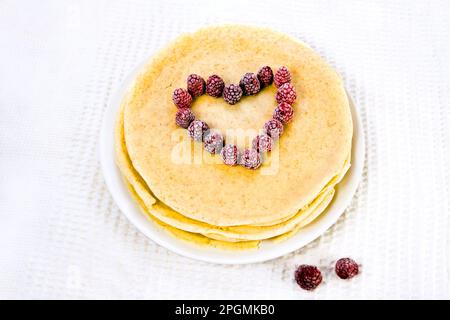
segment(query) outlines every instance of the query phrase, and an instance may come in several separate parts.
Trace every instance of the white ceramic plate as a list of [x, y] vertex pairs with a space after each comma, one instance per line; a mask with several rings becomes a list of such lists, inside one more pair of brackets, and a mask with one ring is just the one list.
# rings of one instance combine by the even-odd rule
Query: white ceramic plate
[[353, 120], [354, 130], [351, 167], [344, 178], [339, 184], [333, 200], [325, 211], [314, 222], [303, 228], [294, 236], [280, 243], [262, 242], [259, 250], [241, 251], [231, 251], [197, 246], [178, 239], [170, 234], [155, 223], [141, 211], [129, 192], [123, 181], [119, 170], [115, 163], [114, 140], [114, 128], [116, 116], [118, 112], [122, 98], [132, 81], [144, 65], [145, 61], [130, 74], [112, 98], [105, 113], [100, 138], [100, 161], [104, 177], [108, 188], [119, 208], [136, 227], [145, 235], [160, 245], [174, 252], [187, 257], [208, 262], [227, 264], [240, 264], [260, 262], [276, 258], [285, 255], [306, 245], [321, 235], [335, 223], [350, 203], [359, 183], [362, 174], [365, 154], [364, 135], [359, 117], [352, 101], [349, 97]]

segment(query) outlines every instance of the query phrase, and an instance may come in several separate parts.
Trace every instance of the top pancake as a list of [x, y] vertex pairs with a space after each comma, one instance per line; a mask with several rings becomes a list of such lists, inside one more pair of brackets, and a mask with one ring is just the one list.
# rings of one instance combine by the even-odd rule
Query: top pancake
[[[336, 72], [308, 47], [295, 39], [271, 30], [245, 26], [221, 26], [207, 28], [180, 37], [157, 54], [147, 65], [135, 81], [129, 92], [124, 112], [125, 143], [132, 163], [157, 199], [185, 216], [214, 225], [223, 226], [270, 223], [291, 216], [313, 200], [330, 180], [341, 171], [351, 148], [352, 124], [349, 106], [342, 82]], [[185, 164], [180, 163], [172, 156], [180, 145], [179, 130], [174, 121], [176, 110], [171, 98], [175, 88], [185, 87], [188, 74], [195, 73], [207, 78], [211, 74], [219, 74], [226, 83], [239, 83], [239, 79], [247, 72], [256, 72], [263, 65], [269, 65], [275, 70], [284, 64], [290, 70], [298, 98], [294, 105], [295, 113], [293, 121], [287, 125], [272, 155], [278, 155], [278, 166], [273, 166], [272, 171], [252, 170], [213, 163], [217, 156], [203, 155], [204, 161]], [[255, 96], [245, 97], [236, 105], [230, 106], [220, 98], [215, 98], [204, 95], [194, 101], [192, 108], [197, 118], [206, 121], [211, 128], [216, 128], [224, 134], [231, 129], [258, 130], [271, 118], [275, 105], [275, 86], [270, 86]], [[202, 158], [200, 144], [195, 144], [193, 159]]]

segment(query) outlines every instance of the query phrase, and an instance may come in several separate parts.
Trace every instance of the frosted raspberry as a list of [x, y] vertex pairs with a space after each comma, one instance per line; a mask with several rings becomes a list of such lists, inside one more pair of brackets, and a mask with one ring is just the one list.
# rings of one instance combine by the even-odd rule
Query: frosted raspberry
[[223, 147], [220, 153], [223, 161], [226, 165], [233, 166], [237, 164], [240, 156], [237, 146], [228, 144]]
[[187, 87], [188, 91], [192, 96], [193, 97], [197, 97], [201, 95], [205, 92], [205, 85], [206, 87], [205, 81], [202, 77], [196, 74], [190, 74], [187, 79]]
[[265, 152], [269, 152], [272, 150], [273, 140], [271, 137], [266, 134], [262, 134], [255, 137], [252, 142], [253, 149], [260, 153]]
[[261, 86], [262, 87], [267, 86], [272, 84], [273, 80], [273, 73], [272, 69], [268, 66], [263, 66], [258, 72], [257, 76], [260, 82]]
[[314, 290], [322, 281], [322, 276], [320, 271], [317, 267], [309, 265], [300, 265], [295, 272], [295, 279], [297, 283], [302, 289], [307, 290]]
[[240, 86], [232, 84], [225, 86], [223, 92], [223, 97], [226, 102], [232, 105], [236, 104], [241, 98], [243, 93], [243, 92]]
[[277, 88], [281, 87], [283, 84], [288, 83], [291, 81], [291, 75], [288, 69], [284, 66], [280, 67], [275, 74], [274, 79], [274, 83]]
[[208, 131], [204, 136], [204, 147], [209, 153], [214, 154], [218, 153], [222, 150], [224, 142], [223, 136], [218, 132]]
[[186, 129], [189, 125], [195, 118], [195, 117], [190, 108], [179, 108], [176, 114], [175, 123], [179, 126]]
[[279, 138], [282, 133], [283, 133], [284, 129], [283, 125], [279, 120], [275, 119], [270, 119], [272, 120], [267, 121], [264, 126], [264, 129], [267, 134], [274, 139], [275, 139]]
[[243, 153], [240, 160], [240, 164], [245, 167], [249, 169], [257, 169], [261, 164], [261, 158], [260, 153], [253, 149], [245, 149]]
[[224, 81], [217, 75], [212, 75], [207, 79], [206, 86], [206, 93], [211, 96], [214, 97], [220, 97], [222, 94], [224, 87]]
[[240, 81], [240, 86], [242, 90], [245, 95], [252, 95], [257, 94], [260, 90], [261, 86], [259, 81], [257, 77], [254, 73], [246, 73], [242, 78]]
[[277, 103], [280, 103], [285, 102], [291, 105], [295, 102], [296, 98], [297, 98], [296, 91], [293, 85], [289, 83], [285, 83], [287, 84], [284, 84], [280, 87], [279, 88], [276, 94], [276, 99]]
[[336, 262], [335, 269], [336, 274], [342, 279], [349, 279], [357, 275], [359, 271], [359, 267], [358, 265], [353, 259], [349, 258], [341, 258]]
[[184, 89], [180, 88], [174, 90], [172, 98], [173, 101], [178, 108], [189, 108], [192, 102], [192, 98], [188, 91]]
[[290, 104], [283, 102], [278, 105], [278, 106], [275, 110], [273, 116], [273, 118], [278, 120], [282, 122], [284, 124], [288, 123], [292, 120], [294, 113], [294, 111]]
[[209, 126], [204, 122], [200, 120], [193, 120], [188, 127], [188, 133], [191, 138], [196, 141], [202, 141], [204, 133], [209, 129]]

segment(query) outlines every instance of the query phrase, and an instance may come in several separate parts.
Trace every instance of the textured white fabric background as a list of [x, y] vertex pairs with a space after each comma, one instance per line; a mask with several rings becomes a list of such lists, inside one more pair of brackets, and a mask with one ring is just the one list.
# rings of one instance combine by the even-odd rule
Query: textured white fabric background
[[[450, 5], [448, 1], [199, 1], [4, 1], [0, 1], [0, 298], [281, 298], [304, 299], [331, 298], [449, 298], [450, 132]], [[106, 188], [99, 167], [97, 153], [99, 130], [108, 99], [128, 72], [154, 50], [179, 34], [204, 25], [223, 22], [252, 23], [275, 28], [298, 37], [311, 45], [340, 72], [360, 112], [366, 132], [367, 158], [363, 180], [351, 207], [333, 228], [306, 248], [274, 261], [244, 266], [222, 266], [193, 261], [167, 251], [141, 235], [118, 210]], [[301, 263], [327, 264], [340, 256], [351, 256], [363, 264], [363, 273], [352, 282], [339, 281], [329, 274], [324, 285], [312, 293], [302, 291], [293, 282], [294, 267]]]

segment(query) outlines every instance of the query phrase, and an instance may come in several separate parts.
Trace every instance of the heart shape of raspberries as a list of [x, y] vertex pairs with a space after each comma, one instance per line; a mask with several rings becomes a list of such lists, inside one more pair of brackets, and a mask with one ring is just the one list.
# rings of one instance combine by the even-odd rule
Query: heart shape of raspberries
[[[238, 84], [230, 84], [226, 85], [221, 77], [217, 75], [211, 75], [206, 81], [200, 76], [196, 74], [189, 75], [187, 79], [187, 89], [179, 88], [174, 90], [172, 100], [178, 109], [175, 119], [177, 125], [188, 130], [189, 136], [196, 141], [204, 143], [204, 149], [213, 154], [220, 154], [224, 163], [231, 166], [239, 164], [249, 169], [256, 169], [260, 167], [262, 160], [262, 153], [271, 151], [275, 139], [279, 138], [284, 130], [284, 125], [292, 120], [294, 113], [292, 106], [297, 97], [295, 88], [291, 82], [291, 75], [288, 69], [284, 66], [278, 69], [274, 75], [272, 69], [268, 66], [263, 66], [257, 74], [248, 72], [243, 76]], [[253, 139], [251, 148], [240, 152], [236, 145], [226, 144], [222, 134], [211, 130], [204, 121], [196, 119], [190, 107], [195, 97], [205, 94], [218, 98], [222, 97], [228, 104], [233, 105], [239, 102], [245, 96], [254, 95], [273, 83], [278, 88], [275, 98], [278, 104], [271, 119], [264, 124], [264, 132]]]

